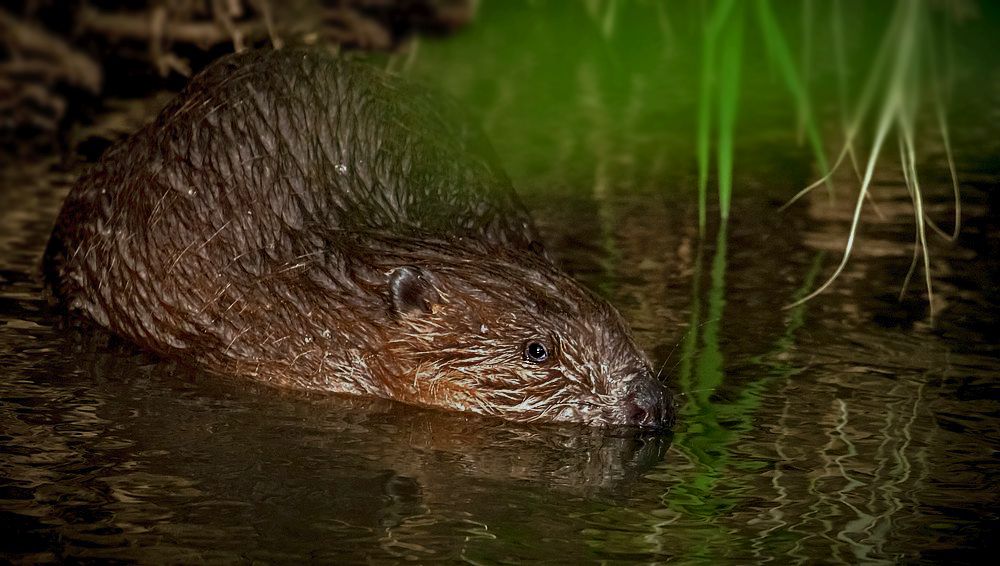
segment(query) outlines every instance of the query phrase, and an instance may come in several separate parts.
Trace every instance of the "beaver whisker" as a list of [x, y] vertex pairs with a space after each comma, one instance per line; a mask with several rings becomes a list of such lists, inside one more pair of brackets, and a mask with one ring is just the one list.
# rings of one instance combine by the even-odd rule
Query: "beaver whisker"
[[[694, 327], [690, 326], [683, 332], [679, 340], [675, 344], [671, 351], [660, 367], [655, 377], [660, 380], [663, 369], [677, 348], [685, 340], [692, 330], [701, 328], [706, 325], [720, 321], [722, 317], [717, 317], [714, 319], [706, 320]], [[671, 368], [670, 373], [672, 373], [683, 360], [683, 358], [677, 361]]]

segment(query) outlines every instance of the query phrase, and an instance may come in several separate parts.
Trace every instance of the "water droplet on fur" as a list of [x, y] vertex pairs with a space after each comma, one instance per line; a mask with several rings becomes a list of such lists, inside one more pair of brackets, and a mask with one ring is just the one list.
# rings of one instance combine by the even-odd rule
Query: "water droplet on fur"
[[338, 173], [342, 174], [346, 174], [348, 169], [347, 165], [340, 163], [342, 164], [337, 164], [335, 167]]
[[488, 330], [487, 326], [484, 324], [482, 324], [480, 328], [480, 333], [482, 334], [486, 334]]
[[331, 334], [332, 334], [330, 330], [328, 329], [326, 329], [321, 332], [321, 336], [324, 338], [330, 338]]

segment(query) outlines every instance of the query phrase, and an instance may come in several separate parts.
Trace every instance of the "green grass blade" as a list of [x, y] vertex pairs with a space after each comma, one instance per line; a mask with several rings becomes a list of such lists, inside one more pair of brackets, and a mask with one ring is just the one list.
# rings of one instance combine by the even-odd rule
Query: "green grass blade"
[[[845, 49], [845, 44], [843, 26], [843, 16], [841, 0], [834, 0], [831, 4], [831, 19], [833, 51], [836, 71], [838, 103], [840, 114], [841, 126], [845, 133], [849, 131], [848, 94], [850, 87], [850, 76]], [[846, 145], [852, 168], [859, 182], [862, 176], [856, 153], [852, 143]], [[832, 170], [836, 169], [838, 165], [833, 165]]]
[[901, 129], [903, 130], [903, 138], [906, 151], [906, 161], [903, 167], [908, 167], [912, 185], [911, 196], [913, 200], [917, 230], [923, 262], [925, 281], [925, 286], [927, 291], [931, 322], [933, 323], [935, 312], [934, 313], [933, 291], [930, 266], [930, 255], [927, 243], [925, 216], [922, 193], [917, 179], [915, 149], [913, 137], [912, 124], [906, 122], [902, 119]]
[[718, 187], [721, 218], [725, 221], [729, 219], [733, 173], [733, 142], [739, 94], [742, 51], [743, 21], [743, 6], [741, 2], [726, 28], [723, 41], [720, 65], [721, 69], [719, 84], [719, 119], [718, 156]]
[[[814, 32], [813, 25], [813, 0], [802, 0], [801, 23], [801, 28], [802, 48], [800, 62], [800, 73], [804, 85], [808, 85], [810, 82], [813, 39]], [[799, 113], [797, 117], [797, 141], [800, 145], [803, 140], [806, 117]]]
[[[913, 252], [910, 265], [901, 287], [898, 299], [902, 301], [905, 296], [914, 273], [918, 264], [921, 250], [919, 229], [915, 229], [914, 236]], [[908, 158], [902, 135], [897, 136], [901, 167], [908, 192], [915, 204], [913, 194], [913, 183], [908, 162]]]
[[[932, 220], [928, 217], [928, 225], [936, 232], [949, 241], [956, 241], [961, 228], [961, 198], [957, 172], [952, 149], [945, 107], [945, 99], [950, 83], [950, 72], [941, 73], [938, 65], [936, 49], [929, 49], [929, 65], [932, 99], [935, 115], [942, 140], [949, 169], [954, 201], [954, 214], [953, 229], [950, 235], [946, 233]], [[948, 47], [946, 42], [946, 52]]]
[[703, 33], [702, 44], [696, 149], [698, 166], [698, 198], [699, 230], [703, 235], [706, 221], [708, 175], [710, 156], [711, 107], [716, 98], [715, 94], [716, 88], [714, 71], [716, 63], [716, 52], [720, 33], [734, 6], [736, 0], [721, 0], [716, 3]]
[[[814, 153], [822, 176], [827, 176], [830, 171], [818, 128], [813, 118], [808, 92], [796, 69], [790, 50], [773, 12], [770, 0], [757, 0], [756, 4], [758, 18], [763, 36], [771, 58], [777, 66], [788, 90], [792, 96], [799, 114], [802, 118], [806, 134]], [[828, 192], [833, 195], [833, 184], [827, 181]]]
[[891, 96], [887, 102], [882, 114], [871, 152], [869, 157], [860, 191], [856, 201], [848, 237], [841, 261], [831, 276], [819, 287], [809, 294], [785, 307], [786, 309], [795, 307], [817, 296], [829, 287], [844, 270], [852, 252], [860, 220], [860, 216], [872, 179], [879, 154], [887, 136], [898, 106], [897, 97]]
[[698, 169], [698, 210], [699, 230], [703, 235], [706, 221], [708, 170], [710, 157], [709, 152], [709, 134], [711, 125], [710, 106], [713, 87], [709, 74], [709, 58], [714, 56], [714, 40], [709, 40], [706, 35], [705, 46], [702, 55], [702, 66], [700, 96], [698, 102], [698, 120], [696, 146]]

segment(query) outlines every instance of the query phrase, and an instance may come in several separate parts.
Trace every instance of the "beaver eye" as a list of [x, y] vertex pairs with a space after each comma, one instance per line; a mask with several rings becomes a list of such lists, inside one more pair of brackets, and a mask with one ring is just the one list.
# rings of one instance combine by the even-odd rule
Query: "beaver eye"
[[538, 341], [530, 341], [525, 345], [524, 354], [526, 360], [535, 363], [541, 363], [547, 360], [549, 356], [549, 352], [545, 345]]

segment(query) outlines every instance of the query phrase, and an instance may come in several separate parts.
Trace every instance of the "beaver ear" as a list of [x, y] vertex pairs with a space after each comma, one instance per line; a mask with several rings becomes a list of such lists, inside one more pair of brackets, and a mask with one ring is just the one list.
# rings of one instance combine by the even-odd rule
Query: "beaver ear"
[[389, 283], [391, 300], [395, 312], [402, 315], [419, 314], [429, 314], [433, 311], [433, 307], [442, 301], [437, 290], [431, 282], [429, 274], [416, 267], [404, 266], [396, 269], [391, 273]]

